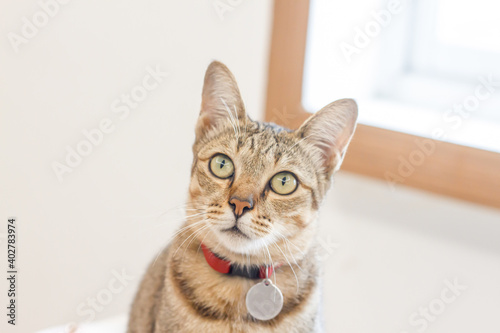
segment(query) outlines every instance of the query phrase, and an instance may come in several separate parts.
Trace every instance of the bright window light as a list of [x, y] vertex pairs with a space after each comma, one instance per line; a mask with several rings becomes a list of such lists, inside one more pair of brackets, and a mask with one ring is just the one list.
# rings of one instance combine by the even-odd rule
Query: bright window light
[[[478, 148], [500, 152], [500, 21], [497, 17], [500, 7], [500, 2], [484, 0], [391, 0], [387, 1], [357, 0], [346, 2], [323, 0], [312, 0], [309, 25], [303, 92], [303, 105], [309, 111], [314, 112], [335, 99], [352, 97], [356, 99], [360, 107], [360, 122], [366, 124]], [[442, 136], [434, 136], [438, 129], [443, 132]]]
[[495, 1], [487, 0], [477, 0], [473, 1], [467, 0], [436, 0], [438, 9], [436, 34], [439, 42], [466, 48], [472, 48], [492, 52], [500, 52], [500, 21], [498, 15], [498, 5]]

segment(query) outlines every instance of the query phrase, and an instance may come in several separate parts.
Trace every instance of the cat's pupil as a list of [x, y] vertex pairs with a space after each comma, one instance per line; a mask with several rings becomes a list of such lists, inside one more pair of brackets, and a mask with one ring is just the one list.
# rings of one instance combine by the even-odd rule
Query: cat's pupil
[[220, 169], [221, 169], [225, 166], [226, 162], [227, 161], [223, 160], [222, 161], [220, 164]]
[[286, 182], [287, 178], [285, 175], [282, 179], [282, 186], [284, 186]]

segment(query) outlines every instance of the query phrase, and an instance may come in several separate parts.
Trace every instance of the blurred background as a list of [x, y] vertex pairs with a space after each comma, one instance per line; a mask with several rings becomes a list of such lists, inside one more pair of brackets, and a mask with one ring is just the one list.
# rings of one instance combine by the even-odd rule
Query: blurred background
[[[91, 322], [126, 314], [145, 268], [182, 223], [182, 205], [187, 194], [195, 123], [199, 110], [203, 76], [207, 65], [214, 59], [224, 62], [236, 76], [250, 117], [265, 119], [270, 54], [273, 47], [273, 18], [277, 13], [272, 0], [115, 1], [17, 0], [0, 3], [0, 99], [1, 199], [0, 255], [6, 272], [7, 216], [18, 218], [18, 323], [14, 328], [3, 319], [1, 332], [32, 332], [52, 326]], [[494, 204], [468, 201], [398, 184], [394, 186], [384, 179], [341, 169], [321, 210], [319, 242], [324, 250], [322, 259], [325, 272], [323, 299], [327, 332], [373, 333], [448, 332], [499, 332], [500, 290], [500, 210]], [[436, 126], [451, 126], [446, 142], [495, 154], [500, 153], [500, 82], [498, 5], [490, 1], [337, 1], [313, 0], [310, 5], [305, 54], [302, 106], [311, 113], [337, 98], [356, 97], [360, 107], [361, 124], [430, 139]], [[1, 279], [2, 304], [6, 304], [7, 279]], [[476, 175], [484, 168], [493, 169], [499, 165], [478, 163]], [[462, 167], [460, 163], [441, 171], [444, 175]], [[463, 103], [463, 115], [452, 107]], [[498, 177], [483, 181], [497, 185]], [[365, 160], [366, 169], [377, 161]], [[440, 167], [429, 163], [424, 166], [433, 169]]]
[[[446, 141], [493, 151], [500, 152], [500, 94], [484, 90], [484, 98], [477, 97], [478, 101], [466, 99], [471, 95], [475, 96], [475, 88], [493, 77], [493, 90], [499, 90], [500, 66], [498, 61], [500, 53], [500, 23], [496, 15], [499, 8], [495, 2], [486, 0], [471, 1], [467, 0], [405, 0], [379, 1], [357, 0], [346, 3], [337, 1], [313, 0], [311, 4], [303, 100], [306, 110], [314, 111], [329, 103], [332, 97], [355, 96], [360, 106], [362, 123], [428, 137], [436, 126], [448, 126]], [[454, 105], [463, 103], [461, 114]]]

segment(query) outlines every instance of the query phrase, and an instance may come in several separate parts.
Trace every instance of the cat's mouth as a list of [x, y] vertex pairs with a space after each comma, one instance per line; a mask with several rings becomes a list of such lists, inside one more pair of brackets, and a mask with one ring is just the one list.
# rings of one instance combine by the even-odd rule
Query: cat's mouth
[[222, 232], [231, 234], [231, 235], [242, 238], [249, 239], [251, 238], [244, 233], [244, 232], [239, 229], [237, 225], [234, 225], [233, 227], [226, 229], [222, 230]]

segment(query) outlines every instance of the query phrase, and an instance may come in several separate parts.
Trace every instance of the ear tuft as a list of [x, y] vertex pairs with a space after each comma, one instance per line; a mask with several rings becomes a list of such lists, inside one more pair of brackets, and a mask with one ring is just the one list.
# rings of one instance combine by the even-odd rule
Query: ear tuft
[[235, 79], [233, 75], [225, 65], [217, 61], [213, 61], [208, 67], [206, 71], [202, 95], [202, 102], [200, 114], [196, 128], [196, 134], [197, 140], [206, 134], [209, 130], [226, 122], [232, 125], [238, 119], [245, 119], [246, 115], [243, 102]]
[[297, 135], [307, 143], [313, 146], [314, 150], [326, 172], [329, 177], [340, 168], [342, 162], [349, 143], [355, 130], [358, 113], [357, 103], [351, 99], [342, 99], [329, 104], [313, 115], [296, 131]]

